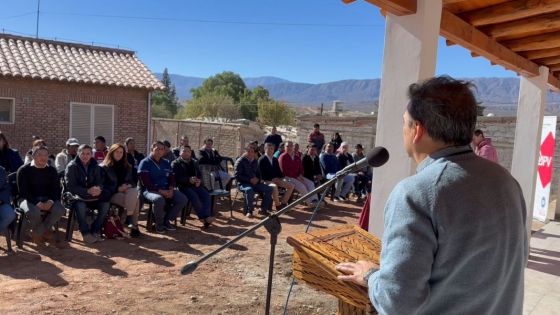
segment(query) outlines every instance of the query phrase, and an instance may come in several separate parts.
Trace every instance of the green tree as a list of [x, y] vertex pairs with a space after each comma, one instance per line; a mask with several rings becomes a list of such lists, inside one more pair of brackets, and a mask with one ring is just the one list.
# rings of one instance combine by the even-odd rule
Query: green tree
[[210, 77], [204, 81], [201, 87], [191, 89], [193, 99], [196, 99], [208, 94], [213, 94], [226, 95], [232, 98], [235, 104], [239, 103], [240, 99], [244, 95], [246, 88], [245, 83], [239, 75], [230, 71], [226, 71]]
[[187, 102], [185, 106], [181, 108], [176, 117], [180, 119], [193, 118], [209, 118], [214, 120], [218, 118], [221, 118], [227, 121], [240, 118], [241, 116], [237, 105], [235, 105], [233, 100], [230, 96], [214, 93], [209, 93]]
[[281, 125], [293, 125], [295, 118], [295, 111], [291, 108], [285, 103], [273, 100], [260, 100], [258, 103], [258, 115], [257, 120], [261, 123], [268, 125], [276, 126]]
[[177, 113], [179, 105], [178, 103], [178, 99], [176, 95], [176, 89], [174, 84], [172, 84], [167, 68], [165, 68], [162, 77], [162, 82], [165, 87], [165, 91], [157, 91], [152, 94], [152, 117], [173, 118]]
[[243, 118], [255, 121], [258, 115], [258, 103], [262, 101], [269, 101], [270, 99], [268, 90], [261, 86], [257, 86], [252, 90], [246, 89], [243, 95], [240, 100], [239, 104], [241, 115], [242, 113]]

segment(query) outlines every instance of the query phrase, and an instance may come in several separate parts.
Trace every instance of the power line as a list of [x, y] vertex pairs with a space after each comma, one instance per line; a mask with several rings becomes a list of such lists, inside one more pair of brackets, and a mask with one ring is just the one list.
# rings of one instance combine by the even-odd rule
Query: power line
[[289, 26], [318, 27], [385, 27], [381, 24], [343, 24], [321, 23], [301, 23], [279, 22], [258, 22], [238, 20], [225, 20], [203, 19], [186, 19], [167, 17], [134, 16], [118, 15], [92, 14], [73, 13], [55, 12], [47, 12], [43, 11], [42, 14], [87, 17], [103, 18], [126, 19], [156, 21], [164, 21], [179, 22], [196, 23], [219, 24], [228, 24], [251, 25]]
[[35, 10], [30, 12], [28, 12], [16, 15], [0, 17], [0, 19], [9, 19], [22, 17], [36, 14]]

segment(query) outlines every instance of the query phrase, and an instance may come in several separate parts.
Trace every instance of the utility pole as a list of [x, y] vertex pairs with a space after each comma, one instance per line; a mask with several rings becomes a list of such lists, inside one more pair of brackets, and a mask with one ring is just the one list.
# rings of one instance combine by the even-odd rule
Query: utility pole
[[37, 10], [36, 27], [36, 38], [38, 38], [39, 27], [39, 23], [40, 7], [40, 0], [38, 0]]
[[325, 104], [321, 103], [320, 114], [321, 117], [323, 115], [323, 111], [324, 105]]

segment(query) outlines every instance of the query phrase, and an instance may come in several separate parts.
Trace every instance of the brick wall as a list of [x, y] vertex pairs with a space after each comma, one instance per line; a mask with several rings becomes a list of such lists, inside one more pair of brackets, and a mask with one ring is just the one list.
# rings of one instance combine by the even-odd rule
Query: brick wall
[[153, 130], [152, 135], [153, 140], [168, 140], [174, 146], [178, 145], [181, 136], [186, 134], [189, 138], [189, 145], [195, 150], [199, 149], [203, 144], [204, 138], [211, 137], [214, 141], [214, 147], [219, 151], [221, 155], [235, 158], [241, 154], [245, 144], [254, 140], [262, 141], [264, 131], [259, 127], [242, 124], [210, 122], [195, 120], [182, 120], [162, 119], [154, 118], [152, 121]]
[[[0, 124], [0, 129], [7, 137], [11, 147], [19, 150], [22, 155], [30, 148], [33, 134], [44, 138], [52, 153], [58, 152], [63, 148], [70, 133], [69, 127], [70, 119], [70, 102], [76, 102], [94, 104], [105, 104], [114, 105], [114, 141], [124, 142], [125, 137], [135, 137], [138, 151], [144, 151], [146, 146], [148, 114], [147, 109], [148, 91], [139, 89], [123, 88], [39, 80], [0, 78], [0, 97], [8, 97], [15, 98], [15, 124]], [[94, 139], [78, 139], [82, 142], [92, 143]]]

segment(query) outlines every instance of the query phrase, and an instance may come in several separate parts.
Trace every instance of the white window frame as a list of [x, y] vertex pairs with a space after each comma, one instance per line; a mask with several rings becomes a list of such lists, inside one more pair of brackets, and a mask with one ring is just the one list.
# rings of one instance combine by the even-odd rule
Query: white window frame
[[0, 121], [0, 124], [14, 124], [15, 122], [15, 98], [9, 97], [0, 97], [0, 99], [5, 99], [12, 100], [10, 116], [10, 121]]
[[95, 111], [94, 110], [95, 107], [110, 107], [112, 112], [113, 122], [111, 129], [110, 136], [111, 134], [111, 139], [114, 143], [114, 132], [116, 119], [115, 118], [115, 105], [107, 104], [96, 104], [90, 103], [74, 102], [70, 102], [70, 112], [69, 121], [70, 119], [69, 128], [69, 137], [72, 137], [73, 121], [72, 122], [73, 112], [73, 105], [82, 105], [82, 106], [86, 105], [91, 107], [90, 118], [90, 139], [85, 140], [86, 142], [80, 138], [79, 140], [81, 144], [90, 144], [97, 135], [94, 134], [94, 129], [95, 125], [94, 116]]

